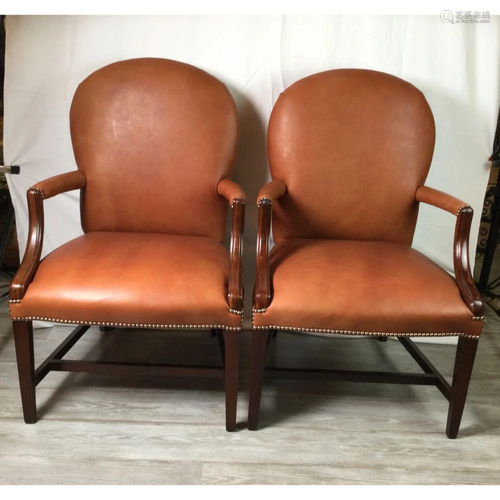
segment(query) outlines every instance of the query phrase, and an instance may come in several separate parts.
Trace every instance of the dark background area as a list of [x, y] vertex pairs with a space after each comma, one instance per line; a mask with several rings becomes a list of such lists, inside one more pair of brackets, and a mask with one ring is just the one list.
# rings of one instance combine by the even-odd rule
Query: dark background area
[[[12, 273], [19, 265], [19, 255], [15, 225], [15, 221], [11, 222], [12, 218], [12, 205], [10, 195], [4, 173], [0, 173], [0, 240], [2, 248], [0, 248], [0, 272], [0, 279], [9, 278]], [[4, 165], [3, 142], [4, 95], [5, 61], [5, 49], [6, 43], [5, 20], [5, 15], [0, 15], [0, 164]], [[5, 249], [3, 247], [4, 238], [7, 238], [6, 242]], [[3, 288], [0, 292], [0, 297], [3, 293]], [[8, 272], [6, 276], [5, 271]]]

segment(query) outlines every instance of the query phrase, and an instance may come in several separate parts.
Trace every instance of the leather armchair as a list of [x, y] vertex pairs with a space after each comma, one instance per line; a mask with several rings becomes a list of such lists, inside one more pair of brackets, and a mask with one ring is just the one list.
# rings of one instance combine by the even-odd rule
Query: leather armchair
[[[259, 216], [257, 244], [257, 262], [252, 319], [253, 331], [248, 428], [257, 429], [261, 393], [264, 375], [297, 378], [297, 370], [264, 366], [269, 340], [279, 330], [325, 335], [336, 334], [369, 336], [382, 340], [397, 337], [425, 372], [421, 374], [390, 374], [383, 372], [361, 372], [302, 370], [301, 375], [308, 377], [436, 385], [450, 402], [446, 432], [449, 438], [457, 437], [483, 319], [483, 304], [472, 278], [469, 264], [468, 243], [473, 211], [469, 205], [451, 196], [424, 185], [433, 154], [435, 131], [432, 113], [422, 93], [409, 83], [387, 74], [364, 70], [333, 70], [311, 76], [297, 82], [282, 93], [273, 109], [268, 130], [269, 164], [273, 181], [263, 187], [258, 196]], [[453, 249], [455, 279], [429, 259], [411, 247], [420, 203], [428, 203], [457, 216]], [[459, 336], [453, 381], [451, 386], [409, 338], [420, 336]], [[275, 244], [270, 252], [271, 219]]]
[[[114, 63], [95, 72], [80, 84], [73, 99], [70, 115], [71, 136], [78, 170], [56, 176], [38, 183], [28, 190], [29, 222], [28, 244], [22, 263], [10, 289], [10, 310], [13, 323], [24, 416], [26, 423], [36, 422], [35, 386], [52, 370], [109, 373], [133, 373], [206, 376], [224, 376], [226, 388], [226, 428], [231, 431], [235, 429], [238, 375], [238, 338], [243, 315], [242, 255], [245, 196], [241, 188], [230, 180], [237, 148], [238, 129], [236, 108], [230, 93], [221, 82], [198, 68], [172, 60], [145, 58]], [[210, 330], [220, 338], [223, 367], [190, 367], [74, 361], [63, 360], [64, 356], [89, 327], [94, 325], [101, 327]], [[40, 261], [44, 229], [43, 203], [55, 195], [80, 189], [83, 235], [58, 248]], [[78, 329], [35, 371], [32, 320], [79, 324]], [[229, 252], [222, 246], [227, 207], [232, 208], [231, 247]]]

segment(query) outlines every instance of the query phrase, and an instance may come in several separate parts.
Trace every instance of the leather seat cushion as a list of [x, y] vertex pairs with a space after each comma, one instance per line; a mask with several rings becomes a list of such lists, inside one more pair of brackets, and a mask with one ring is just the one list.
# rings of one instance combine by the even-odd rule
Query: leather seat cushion
[[181, 326], [207, 328], [214, 326], [241, 328], [241, 315], [230, 312], [226, 299], [229, 267], [229, 253], [218, 240], [203, 237], [140, 233], [92, 232], [75, 239], [58, 248], [42, 260], [33, 281], [28, 287], [25, 297], [18, 303], [11, 303], [11, 318], [32, 318], [85, 324], [115, 324], [119, 326], [145, 326], [163, 328]]
[[271, 252], [271, 274], [273, 297], [270, 306], [264, 312], [254, 312], [253, 327], [318, 331], [327, 330], [335, 333], [397, 335], [481, 335], [482, 321], [472, 321], [472, 314], [463, 301], [454, 278], [432, 261], [414, 249], [403, 244], [382, 242], [309, 239], [285, 240], [275, 245]]

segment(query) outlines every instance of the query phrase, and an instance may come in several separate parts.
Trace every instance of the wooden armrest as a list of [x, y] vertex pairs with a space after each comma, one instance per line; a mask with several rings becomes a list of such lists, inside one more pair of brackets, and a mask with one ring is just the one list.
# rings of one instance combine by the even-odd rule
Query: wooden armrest
[[454, 269], [456, 281], [464, 302], [472, 313], [474, 319], [479, 319], [483, 317], [484, 311], [484, 306], [480, 295], [473, 280], [469, 260], [469, 245], [470, 229], [473, 217], [473, 209], [467, 204], [452, 196], [437, 190], [424, 186], [420, 186], [416, 192], [416, 201], [426, 203], [449, 212], [457, 216], [455, 228], [454, 245]]
[[271, 304], [271, 291], [269, 259], [270, 234], [272, 214], [272, 203], [287, 192], [286, 184], [280, 180], [273, 180], [264, 186], [260, 191], [257, 200], [259, 211], [257, 241], [256, 251], [257, 255], [256, 270], [256, 277], [254, 291], [254, 303], [253, 307], [258, 310], [265, 309]]
[[10, 299], [14, 301], [20, 301], [24, 296], [28, 286], [33, 279], [39, 264], [42, 250], [44, 229], [44, 217], [43, 200], [54, 196], [61, 193], [77, 189], [84, 189], [86, 185], [86, 178], [82, 171], [75, 171], [55, 176], [36, 184], [28, 190], [27, 195], [29, 214], [29, 226], [27, 247], [21, 264], [10, 286]]
[[232, 216], [230, 247], [230, 265], [228, 287], [227, 301], [230, 309], [241, 312], [243, 309], [244, 291], [242, 275], [243, 241], [244, 222], [246, 198], [245, 193], [239, 185], [228, 179], [222, 179], [217, 186], [217, 193], [227, 199], [233, 211]]

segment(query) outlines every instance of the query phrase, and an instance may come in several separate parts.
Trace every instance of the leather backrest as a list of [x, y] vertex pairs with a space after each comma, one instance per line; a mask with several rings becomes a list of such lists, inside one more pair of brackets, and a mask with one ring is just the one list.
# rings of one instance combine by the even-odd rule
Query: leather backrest
[[415, 200], [416, 189], [424, 183], [431, 163], [435, 139], [435, 129], [432, 113], [422, 93], [411, 84], [388, 74], [368, 70], [340, 69], [316, 74], [298, 81], [283, 92], [274, 107], [268, 128], [268, 151], [272, 177], [286, 182], [287, 193], [275, 203], [273, 211], [273, 234], [276, 241], [295, 238], [327, 238], [397, 242], [411, 245], [418, 213], [418, 204]]
[[113, 63], [94, 72], [79, 85], [73, 100], [70, 113], [71, 135], [77, 167], [85, 173], [87, 180], [81, 203], [82, 225], [85, 232], [98, 231], [124, 231], [194, 235], [223, 239], [227, 204], [217, 193], [218, 180], [231, 175], [237, 147], [238, 125], [235, 104], [225, 85], [209, 74], [190, 65], [166, 59], [142, 58]]

